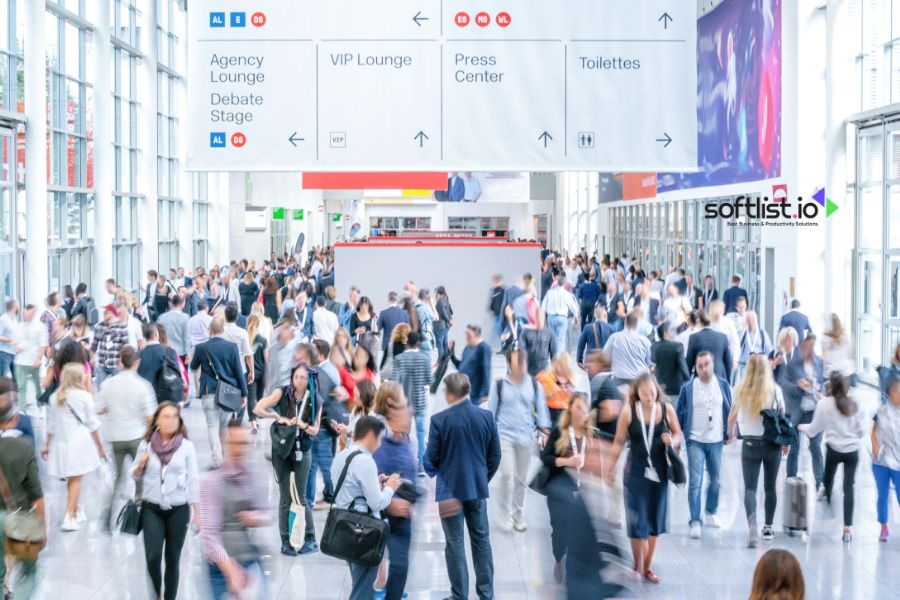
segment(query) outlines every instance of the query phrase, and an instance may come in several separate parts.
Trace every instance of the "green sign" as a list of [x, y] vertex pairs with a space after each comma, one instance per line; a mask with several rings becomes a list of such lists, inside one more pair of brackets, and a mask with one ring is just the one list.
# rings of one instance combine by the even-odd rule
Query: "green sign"
[[272, 210], [272, 220], [285, 220], [285, 207], [274, 207]]
[[293, 209], [292, 214], [293, 220], [297, 221], [304, 220], [305, 212], [304, 214], [304, 209]]
[[342, 218], [342, 215], [339, 213], [332, 215], [332, 221], [335, 222], [341, 222]]

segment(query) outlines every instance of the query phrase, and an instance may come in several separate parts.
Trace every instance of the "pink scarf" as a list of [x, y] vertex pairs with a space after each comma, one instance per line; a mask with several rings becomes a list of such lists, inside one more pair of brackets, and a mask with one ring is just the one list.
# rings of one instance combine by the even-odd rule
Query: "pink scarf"
[[167, 466], [182, 443], [183, 437], [180, 433], [173, 436], [168, 443], [163, 444], [159, 430], [153, 432], [150, 442], [150, 447], [157, 456], [163, 466]]

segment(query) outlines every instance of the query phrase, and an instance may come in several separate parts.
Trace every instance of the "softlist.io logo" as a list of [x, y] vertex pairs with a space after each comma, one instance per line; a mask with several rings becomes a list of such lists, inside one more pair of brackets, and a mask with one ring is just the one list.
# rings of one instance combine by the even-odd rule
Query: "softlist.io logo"
[[709, 219], [727, 219], [736, 225], [749, 226], [765, 225], [782, 226], [816, 225], [821, 209], [825, 209], [825, 216], [829, 217], [840, 207], [826, 196], [825, 188], [819, 188], [809, 200], [799, 197], [793, 201], [787, 198], [786, 187], [775, 191], [772, 198], [765, 196], [761, 197], [741, 196], [723, 202], [711, 201], [704, 205], [704, 218]]

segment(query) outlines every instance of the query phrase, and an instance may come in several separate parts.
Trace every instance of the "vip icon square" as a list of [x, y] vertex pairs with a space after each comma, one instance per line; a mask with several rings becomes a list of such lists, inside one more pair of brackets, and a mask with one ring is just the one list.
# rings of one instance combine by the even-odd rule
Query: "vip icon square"
[[347, 139], [345, 132], [330, 132], [330, 148], [346, 148]]
[[594, 132], [578, 132], [578, 148], [594, 148], [595, 135]]
[[246, 26], [246, 12], [232, 12], [230, 15], [230, 26], [234, 28], [242, 28]]
[[210, 132], [210, 148], [222, 148], [226, 147], [226, 132]]
[[222, 12], [210, 12], [210, 27], [215, 28], [222, 28], [226, 26], [226, 13]]

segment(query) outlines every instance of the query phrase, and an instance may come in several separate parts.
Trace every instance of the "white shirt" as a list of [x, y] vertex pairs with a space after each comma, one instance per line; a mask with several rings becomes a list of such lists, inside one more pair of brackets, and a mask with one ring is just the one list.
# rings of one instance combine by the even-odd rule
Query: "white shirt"
[[580, 267], [570, 267], [566, 266], [564, 270], [567, 282], [574, 288], [578, 283], [578, 278], [581, 271]]
[[148, 381], [138, 375], [136, 371], [126, 370], [104, 381], [97, 397], [97, 413], [106, 412], [106, 421], [102, 428], [105, 439], [109, 442], [120, 442], [138, 440], [146, 433], [148, 420], [152, 416], [157, 404], [154, 390]]
[[[142, 495], [144, 500], [157, 504], [165, 510], [175, 507], [199, 502], [199, 473], [195, 448], [190, 440], [183, 439], [180, 446], [173, 455], [168, 465], [164, 468], [146, 440], [141, 442], [137, 452], [139, 458], [145, 452], [149, 452], [150, 456], [142, 475], [143, 491]], [[135, 468], [140, 463], [135, 460]]]
[[695, 377], [692, 384], [693, 390], [693, 403], [691, 425], [689, 436], [690, 440], [703, 443], [715, 443], [723, 441], [723, 434], [724, 426], [722, 405], [724, 401], [719, 383], [715, 377], [711, 377], [709, 383], [704, 383], [699, 377]]
[[40, 321], [36, 314], [30, 322], [23, 321], [15, 324], [15, 346], [18, 351], [14, 360], [14, 364], [33, 367], [40, 355], [40, 349], [47, 346], [49, 342], [49, 335], [46, 325]]
[[825, 441], [828, 446], [837, 452], [846, 453], [857, 451], [860, 445], [860, 440], [865, 433], [862, 423], [864, 415], [863, 411], [857, 411], [854, 415], [848, 416], [841, 414], [836, 405], [835, 398], [828, 396], [817, 402], [812, 422], [807, 425], [801, 425], [797, 427], [811, 438], [821, 432], [825, 432]]
[[681, 343], [683, 347], [683, 351], [686, 357], [688, 352], [689, 338], [692, 334], [700, 330], [695, 328], [693, 329], [687, 329], [675, 336], [675, 341]]
[[200, 344], [208, 341], [210, 336], [209, 329], [213, 317], [206, 312], [199, 312], [191, 317], [188, 322], [188, 328], [190, 347], [190, 354], [194, 354], [194, 348]]
[[131, 347], [135, 350], [139, 350], [139, 342], [143, 339], [142, 334], [142, 324], [138, 319], [133, 316], [130, 316], [126, 325], [128, 336], [128, 341], [127, 345]]
[[570, 314], [575, 315], [579, 315], [580, 310], [572, 293], [567, 290], [563, 287], [557, 287], [550, 290], [546, 295], [542, 303], [542, 310], [548, 315], [567, 316]]
[[711, 328], [716, 331], [725, 334], [728, 339], [730, 349], [734, 363], [738, 360], [741, 354], [740, 347], [740, 340], [734, 322], [728, 318], [720, 318], [718, 321], [711, 323]]
[[836, 343], [832, 338], [826, 335], [822, 336], [822, 356], [824, 363], [824, 373], [830, 373], [836, 371], [840, 372], [843, 376], [848, 377], [856, 372], [856, 362], [854, 354], [854, 348], [849, 336], [845, 335], [841, 343]]
[[252, 353], [247, 332], [239, 327], [236, 323], [226, 323], [224, 327], [223, 338], [224, 339], [237, 345], [241, 358], [251, 355]]
[[318, 307], [314, 310], [312, 319], [315, 333], [314, 338], [323, 340], [330, 344], [334, 342], [335, 335], [339, 327], [338, 317], [331, 311], [324, 307]]
[[[760, 438], [764, 433], [764, 428], [761, 414], [751, 414], [742, 406], [738, 409], [737, 424], [741, 437], [751, 437]], [[776, 385], [774, 388], [774, 395], [773, 399], [764, 405], [763, 410], [773, 408], [783, 411], [785, 406], [782, 391], [780, 387]], [[736, 397], [735, 402], [740, 401]]]
[[691, 311], [685, 298], [679, 295], [674, 297], [669, 297], [664, 301], [662, 309], [670, 330], [676, 329], [682, 325], [685, 321], [685, 311]]

